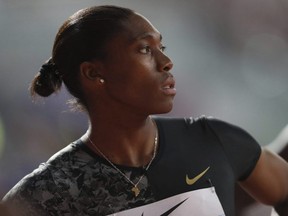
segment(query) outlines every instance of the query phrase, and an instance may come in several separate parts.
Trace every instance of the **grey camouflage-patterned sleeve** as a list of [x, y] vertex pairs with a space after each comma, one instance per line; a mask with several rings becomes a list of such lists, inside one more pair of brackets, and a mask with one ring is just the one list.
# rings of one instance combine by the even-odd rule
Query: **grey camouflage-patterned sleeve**
[[68, 215], [67, 209], [69, 209], [67, 205], [68, 202], [64, 202], [64, 200], [61, 195], [66, 189], [65, 185], [62, 186], [56, 185], [49, 169], [44, 165], [41, 166], [32, 173], [26, 176], [13, 187], [5, 196], [2, 201], [4, 205], [8, 208], [12, 215], [30, 216], [53, 215]]

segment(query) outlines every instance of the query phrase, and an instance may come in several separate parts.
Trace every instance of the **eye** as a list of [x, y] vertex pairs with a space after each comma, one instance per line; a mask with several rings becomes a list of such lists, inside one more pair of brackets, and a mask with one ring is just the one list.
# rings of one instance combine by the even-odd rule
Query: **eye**
[[160, 49], [163, 53], [165, 51], [167, 47], [165, 46], [161, 46]]
[[139, 50], [141, 52], [139, 53], [146, 54], [151, 53], [151, 48], [149, 46], [145, 46]]

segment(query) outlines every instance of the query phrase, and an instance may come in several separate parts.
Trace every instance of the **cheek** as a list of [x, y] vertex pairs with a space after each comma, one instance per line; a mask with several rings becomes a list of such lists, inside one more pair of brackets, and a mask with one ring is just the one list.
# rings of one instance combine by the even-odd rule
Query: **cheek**
[[142, 60], [144, 59], [132, 58], [123, 58], [118, 61], [114, 61], [112, 65], [108, 68], [107, 73], [107, 81], [109, 81], [115, 85], [128, 84], [133, 85], [134, 82], [138, 85], [142, 83], [149, 82], [149, 79], [153, 79], [153, 73], [155, 73], [154, 65], [152, 62], [144, 61]]
[[146, 97], [151, 96], [151, 92], [155, 91], [157, 83], [157, 73], [154, 67], [155, 65], [151, 59], [142, 56], [138, 57], [127, 55], [120, 58], [114, 58], [109, 64], [106, 71], [107, 87], [110, 93], [114, 95], [122, 94], [133, 99], [141, 99], [141, 97]]
[[109, 76], [105, 79], [107, 80], [106, 84], [106, 88], [108, 92], [112, 95], [120, 95], [132, 94], [133, 92], [133, 90], [132, 89], [136, 86], [134, 85], [135, 79], [138, 77], [134, 77], [132, 73], [128, 70], [124, 70], [123, 67], [122, 67], [117, 70], [115, 67], [114, 71], [109, 71]]
[[126, 101], [127, 103], [140, 104], [150, 103], [153, 98], [157, 97], [157, 90], [158, 86], [156, 80], [154, 79], [150, 76], [140, 76], [140, 74], [135, 74], [128, 76], [124, 75], [120, 77], [116, 77], [119, 79], [113, 79], [113, 82], [109, 83], [109, 85], [107, 85], [107, 90], [112, 97], [117, 98], [122, 101]]

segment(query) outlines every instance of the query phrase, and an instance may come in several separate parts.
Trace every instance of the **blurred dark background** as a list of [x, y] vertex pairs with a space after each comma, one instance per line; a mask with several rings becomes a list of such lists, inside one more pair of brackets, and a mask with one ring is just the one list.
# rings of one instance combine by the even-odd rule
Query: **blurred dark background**
[[55, 34], [66, 18], [79, 9], [94, 5], [113, 4], [132, 8], [147, 17], [163, 35], [168, 54], [174, 62], [173, 72], [177, 82], [177, 94], [173, 111], [168, 116], [188, 116], [211, 115], [241, 126], [249, 132], [263, 145], [270, 143], [287, 124], [288, 96], [288, 72], [288, 27], [287, 22], [288, 0], [176, 0], [128, 0], [102, 1], [52, 0], [48, 1], [30, 0], [0, 0], [0, 112], [0, 198], [4, 195], [19, 179], [45, 161], [54, 153], [83, 134], [87, 128], [87, 119], [85, 114], [71, 112], [66, 103], [69, 96], [65, 90], [45, 100], [41, 99], [33, 104], [28, 89], [30, 82], [43, 62], [50, 57]]

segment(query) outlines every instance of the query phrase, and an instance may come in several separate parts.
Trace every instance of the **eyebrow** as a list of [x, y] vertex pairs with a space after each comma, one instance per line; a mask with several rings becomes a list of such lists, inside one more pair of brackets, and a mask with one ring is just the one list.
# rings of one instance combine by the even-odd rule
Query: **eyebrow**
[[132, 42], [135, 41], [139, 40], [148, 39], [158, 38], [158, 34], [159, 36], [160, 41], [162, 41], [162, 35], [157, 33], [145, 32], [146, 33], [142, 33], [138, 35], [131, 37], [130, 41]]

